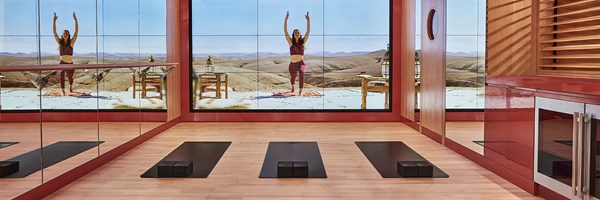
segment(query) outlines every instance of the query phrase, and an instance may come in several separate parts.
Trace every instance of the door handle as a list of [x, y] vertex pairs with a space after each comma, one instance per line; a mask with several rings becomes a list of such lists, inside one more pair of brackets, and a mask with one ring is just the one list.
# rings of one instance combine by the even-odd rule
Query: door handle
[[577, 190], [578, 184], [577, 174], [578, 168], [578, 138], [580, 127], [579, 112], [575, 112], [573, 115], [573, 130], [572, 139], [573, 143], [572, 150], [572, 195], [574, 196], [578, 196], [578, 188]]
[[578, 133], [577, 149], [578, 153], [577, 164], [577, 196], [579, 199], [583, 199], [583, 193], [584, 181], [583, 183], [584, 175], [583, 177], [584, 166], [583, 162], [585, 158], [584, 157], [583, 146], [584, 148], [584, 137], [585, 133], [586, 117], [585, 113], [579, 113], [579, 125], [578, 129], [579, 135]]

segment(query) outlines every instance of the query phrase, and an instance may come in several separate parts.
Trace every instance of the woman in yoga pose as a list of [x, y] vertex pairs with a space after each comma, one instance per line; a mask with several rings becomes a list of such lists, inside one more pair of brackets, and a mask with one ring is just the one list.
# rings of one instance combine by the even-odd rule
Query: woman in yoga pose
[[[73, 12], [73, 18], [75, 22], [75, 31], [72, 39], [69, 30], [64, 30], [61, 36], [59, 37], [56, 30], [56, 22], [58, 17], [55, 12], [54, 14], [53, 27], [53, 31], [55, 39], [58, 44], [58, 48], [60, 55], [60, 64], [73, 64], [73, 47], [77, 39], [78, 33], [78, 21], [75, 12]], [[73, 82], [74, 70], [60, 70], [60, 84], [62, 91], [63, 95], [65, 95], [65, 75], [67, 76], [70, 86], [69, 91], [73, 93]]]
[[298, 29], [294, 29], [292, 38], [288, 33], [287, 27], [287, 23], [289, 16], [289, 10], [286, 15], [284, 25], [284, 29], [285, 37], [289, 45], [290, 51], [290, 56], [291, 60], [288, 68], [290, 75], [291, 88], [291, 92], [294, 92], [294, 86], [296, 78], [299, 74], [299, 95], [302, 95], [302, 91], [304, 84], [304, 73], [306, 72], [307, 66], [303, 61], [303, 57], [306, 43], [308, 39], [310, 32], [310, 22], [309, 11], [305, 16], [307, 23], [307, 30], [303, 37]]

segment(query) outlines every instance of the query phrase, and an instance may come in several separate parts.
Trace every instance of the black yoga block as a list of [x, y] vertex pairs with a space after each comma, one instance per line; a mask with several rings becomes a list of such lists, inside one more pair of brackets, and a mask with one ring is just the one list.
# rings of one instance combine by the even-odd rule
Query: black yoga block
[[193, 171], [193, 162], [191, 161], [177, 161], [177, 162], [173, 167], [173, 177], [188, 177]]
[[401, 176], [406, 177], [417, 177], [418, 175], [418, 166], [412, 161], [397, 161], [397, 171]]
[[291, 161], [278, 161], [277, 173], [277, 177], [280, 178], [289, 178], [293, 177], [293, 169], [294, 163]]
[[0, 177], [5, 177], [15, 173], [19, 171], [19, 161], [0, 161]]
[[294, 161], [293, 164], [293, 177], [298, 178], [308, 178], [308, 161]]
[[433, 166], [429, 163], [425, 161], [414, 161], [418, 168], [418, 177], [433, 177]]
[[157, 168], [158, 168], [158, 177], [173, 177], [173, 169], [174, 165], [178, 162], [174, 161], [164, 161], [160, 162]]
[[553, 176], [562, 177], [567, 177], [572, 176], [572, 161], [553, 161], [552, 164], [552, 174]]

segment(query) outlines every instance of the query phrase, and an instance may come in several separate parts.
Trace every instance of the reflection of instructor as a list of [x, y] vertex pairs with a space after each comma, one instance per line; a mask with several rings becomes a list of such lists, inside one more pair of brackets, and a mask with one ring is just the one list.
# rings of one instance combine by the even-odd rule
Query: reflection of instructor
[[[77, 18], [75, 12], [73, 12], [73, 18], [75, 22], [75, 31], [72, 39], [69, 31], [65, 29], [60, 37], [58, 35], [56, 29], [56, 22], [58, 17], [55, 12], [54, 14], [53, 27], [53, 31], [55, 39], [58, 44], [58, 48], [60, 55], [60, 64], [73, 64], [73, 45], [75, 44], [78, 34], [78, 23]], [[73, 93], [73, 82], [74, 70], [60, 70], [60, 85], [64, 96], [65, 94], [65, 73], [67, 77], [70, 85], [69, 91]]]
[[310, 31], [310, 22], [309, 11], [305, 16], [307, 23], [307, 30], [303, 38], [298, 29], [294, 29], [293, 34], [293, 39], [289, 36], [287, 28], [287, 21], [289, 17], [289, 11], [288, 11], [285, 18], [284, 27], [284, 31], [286, 39], [290, 47], [290, 56], [291, 60], [288, 68], [290, 75], [291, 88], [291, 92], [294, 92], [294, 86], [296, 77], [299, 73], [299, 93], [301, 96], [304, 83], [304, 74], [306, 71], [307, 67], [303, 60], [305, 45], [308, 39]]

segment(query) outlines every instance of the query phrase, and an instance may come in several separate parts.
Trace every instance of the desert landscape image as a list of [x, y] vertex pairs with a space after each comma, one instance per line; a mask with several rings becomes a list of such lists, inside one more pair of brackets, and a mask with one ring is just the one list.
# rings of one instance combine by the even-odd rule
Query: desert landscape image
[[[107, 69], [91, 70], [75, 70], [73, 89], [73, 94], [68, 91], [68, 81], [66, 81], [66, 89], [67, 95], [63, 96], [60, 88], [58, 71], [3, 72], [4, 78], [0, 78], [1, 89], [0, 94], [0, 101], [2, 105], [2, 110], [27, 110], [52, 109], [82, 110], [107, 109], [165, 109], [166, 98], [140, 98], [141, 89], [137, 86], [135, 100], [133, 96], [133, 71], [127, 68], [111, 69], [99, 83], [92, 78]], [[148, 62], [148, 57], [141, 58], [138, 54], [107, 54], [101, 61], [94, 55], [74, 55], [74, 64], [90, 64], [135, 63]], [[38, 65], [38, 60], [35, 54], [1, 52], [0, 57], [0, 65], [5, 66]], [[43, 55], [40, 59], [42, 64], [57, 64], [58, 55]], [[37, 77], [47, 77], [48, 83], [40, 90], [33, 84]], [[159, 97], [155, 88], [149, 87], [148, 97]], [[155, 62], [166, 62], [164, 55], [154, 56]], [[158, 66], [147, 69], [151, 73], [162, 73]], [[144, 70], [143, 67], [132, 68], [136, 71]]]
[[[215, 73], [228, 73], [229, 79], [228, 98], [217, 99], [213, 98], [198, 99], [196, 90], [195, 109], [204, 109], [360, 109], [361, 99], [361, 80], [357, 75], [366, 74], [381, 77], [381, 67], [383, 56], [387, 50], [345, 53], [323, 53], [319, 55], [305, 55], [305, 63], [309, 66], [305, 75], [304, 92], [315, 92], [310, 96], [276, 96], [275, 93], [290, 92], [290, 76], [288, 72], [289, 56], [284, 54], [266, 53], [242, 54], [218, 54], [212, 55]], [[2, 88], [0, 95], [3, 110], [22, 110], [43, 108], [51, 109], [163, 109], [167, 97], [159, 98], [155, 88], [149, 87], [148, 98], [139, 98], [140, 88], [136, 93], [137, 98], [133, 99], [133, 71], [127, 68], [111, 70], [99, 83], [91, 77], [103, 70], [93, 71], [76, 70], [75, 74], [74, 89], [76, 93], [89, 94], [84, 96], [48, 96], [43, 94], [60, 92], [58, 75], [48, 79], [48, 84], [39, 92], [30, 79], [20, 72], [5, 72], [1, 80]], [[483, 58], [463, 53], [448, 54], [447, 61], [447, 89], [448, 107], [465, 108], [480, 103], [484, 85]], [[139, 63], [148, 62], [148, 55], [116, 54], [105, 54], [101, 61], [92, 55], [74, 55], [74, 63]], [[0, 65], [7, 66], [37, 64], [37, 57], [27, 54], [16, 54], [2, 53], [0, 57]], [[385, 94], [377, 93], [369, 93], [367, 97], [367, 109], [384, 109]], [[193, 73], [205, 73], [207, 54], [195, 54], [193, 64]], [[56, 64], [57, 56], [47, 55], [41, 57], [41, 64]], [[165, 55], [152, 55], [156, 63], [165, 62]], [[156, 67], [149, 69], [149, 73], [163, 73]], [[40, 72], [42, 77], [48, 75], [50, 71]], [[214, 92], [207, 92], [207, 96], [215, 96]], [[298, 89], [298, 80], [296, 80], [296, 92]], [[38, 76], [36, 72], [27, 72]]]

